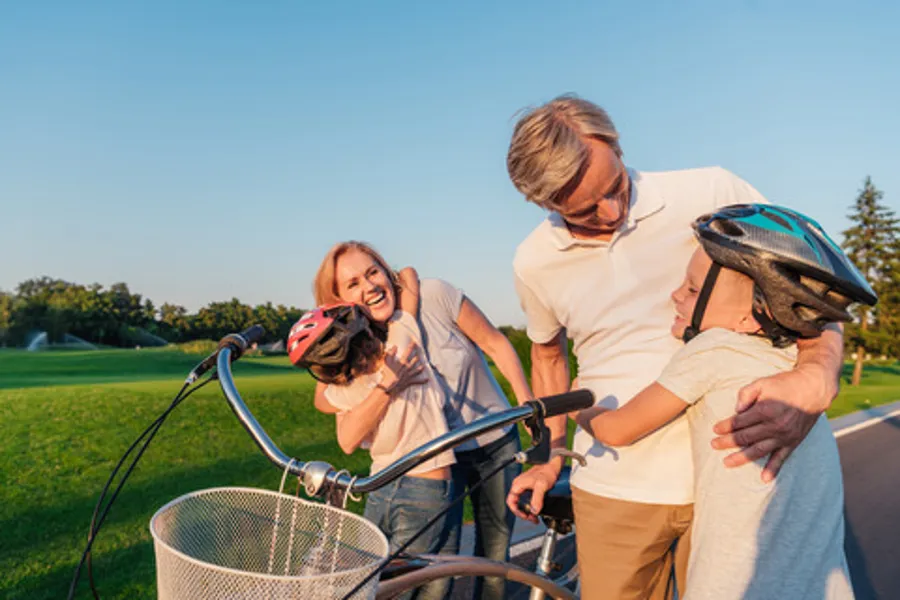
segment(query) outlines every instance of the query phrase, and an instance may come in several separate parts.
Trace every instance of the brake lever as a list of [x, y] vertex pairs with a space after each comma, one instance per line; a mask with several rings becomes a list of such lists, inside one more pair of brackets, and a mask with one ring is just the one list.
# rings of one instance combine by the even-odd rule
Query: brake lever
[[550, 453], [550, 459], [560, 456], [570, 458], [578, 462], [581, 467], [586, 466], [586, 458], [581, 454], [572, 450], [569, 450], [565, 448], [553, 448]]

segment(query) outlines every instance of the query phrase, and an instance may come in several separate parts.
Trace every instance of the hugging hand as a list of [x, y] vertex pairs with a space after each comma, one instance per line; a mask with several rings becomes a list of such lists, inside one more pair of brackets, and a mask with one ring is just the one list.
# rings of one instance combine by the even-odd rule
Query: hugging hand
[[424, 372], [424, 366], [421, 361], [420, 352], [416, 344], [411, 342], [402, 354], [398, 354], [397, 347], [390, 347], [384, 354], [384, 364], [382, 368], [383, 377], [381, 384], [392, 394], [399, 392], [413, 385], [419, 385], [427, 382], [427, 376]]

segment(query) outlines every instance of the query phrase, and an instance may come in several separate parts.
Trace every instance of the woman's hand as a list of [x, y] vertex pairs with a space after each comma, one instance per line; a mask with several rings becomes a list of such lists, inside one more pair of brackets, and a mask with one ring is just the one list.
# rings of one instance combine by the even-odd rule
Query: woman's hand
[[382, 380], [380, 384], [388, 394], [394, 395], [413, 385], [425, 384], [429, 380], [424, 372], [424, 366], [421, 361], [419, 349], [412, 341], [403, 354], [398, 354], [396, 347], [392, 347], [384, 353], [384, 364], [381, 370], [382, 374]]

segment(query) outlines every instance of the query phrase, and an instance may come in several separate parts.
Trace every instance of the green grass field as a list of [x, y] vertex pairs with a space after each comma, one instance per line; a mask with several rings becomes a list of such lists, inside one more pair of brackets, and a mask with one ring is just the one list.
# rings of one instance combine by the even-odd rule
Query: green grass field
[[[0, 350], [0, 418], [3, 424], [3, 442], [0, 446], [0, 477], [4, 483], [0, 508], [0, 598], [63, 599], [84, 546], [92, 508], [113, 466], [132, 440], [166, 408], [185, 375], [201, 357], [170, 349], [32, 353]], [[147, 523], [154, 512], [167, 502], [187, 492], [210, 487], [234, 485], [277, 489], [281, 475], [259, 452], [233, 416], [215, 383], [191, 396], [170, 417], [126, 485], [113, 508], [95, 546], [94, 574], [102, 598], [154, 598], [155, 576], [153, 550]], [[281, 357], [247, 357], [234, 366], [241, 392], [260, 422], [288, 455], [324, 460], [355, 473], [367, 473], [368, 461], [363, 451], [345, 457], [334, 441], [333, 419], [312, 409], [313, 381]], [[863, 386], [851, 390], [846, 385], [831, 410], [832, 417], [900, 398], [900, 368], [895, 365], [873, 365], [866, 368]], [[77, 598], [90, 598], [84, 575]]]

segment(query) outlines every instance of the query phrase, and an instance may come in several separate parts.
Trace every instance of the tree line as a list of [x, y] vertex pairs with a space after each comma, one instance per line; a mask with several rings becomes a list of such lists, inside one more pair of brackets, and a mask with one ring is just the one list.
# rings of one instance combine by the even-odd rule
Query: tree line
[[303, 309], [268, 303], [255, 306], [245, 305], [235, 298], [225, 302], [213, 302], [192, 314], [180, 305], [165, 303], [158, 307], [149, 299], [130, 291], [126, 283], [117, 283], [106, 289], [99, 284], [84, 285], [46, 277], [21, 282], [13, 293], [0, 292], [0, 346], [23, 346], [38, 332], [46, 332], [49, 343], [62, 343], [68, 334], [94, 344], [123, 347], [154, 343], [156, 337], [174, 343], [205, 339], [217, 340], [229, 333], [240, 331], [254, 324], [260, 324], [266, 329], [263, 343], [286, 339], [291, 326], [303, 313]]

